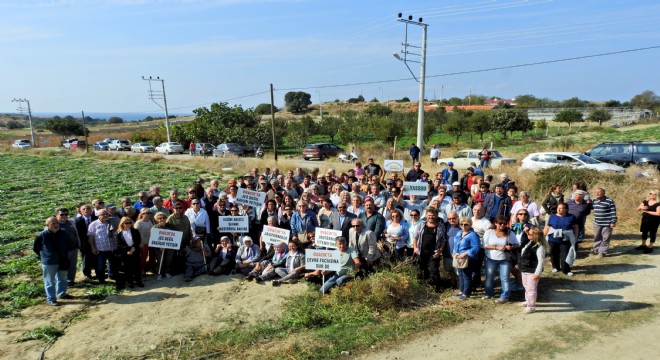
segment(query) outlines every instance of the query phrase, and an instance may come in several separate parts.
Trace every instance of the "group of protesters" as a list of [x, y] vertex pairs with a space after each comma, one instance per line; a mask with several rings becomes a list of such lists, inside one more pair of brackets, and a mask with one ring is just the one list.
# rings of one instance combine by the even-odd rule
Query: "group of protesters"
[[[80, 203], [72, 214], [65, 208], [57, 209], [35, 241], [34, 250], [41, 258], [48, 304], [57, 305], [57, 298], [67, 298], [67, 286], [75, 286], [78, 254], [82, 256], [83, 281], [103, 283], [110, 277], [118, 288], [144, 286], [142, 279], [149, 275], [159, 280], [181, 274], [186, 282], [202, 274], [215, 275], [241, 274], [248, 281], [270, 281], [274, 286], [295, 283], [302, 279], [319, 283], [324, 294], [356, 277], [368, 276], [388, 262], [411, 261], [419, 268], [419, 276], [437, 291], [450, 287], [458, 289], [454, 296], [462, 300], [469, 299], [476, 288], [483, 286], [486, 300], [495, 297], [494, 278], [499, 274], [501, 291], [496, 300], [500, 303], [509, 302], [512, 292], [525, 290], [526, 312], [535, 312], [536, 292], [547, 252], [551, 253], [552, 271], [571, 276], [578, 243], [583, 241], [586, 218], [593, 210], [595, 238], [592, 255], [600, 258], [607, 255], [611, 233], [617, 222], [616, 206], [600, 187], [591, 199], [584, 183], [577, 181], [566, 198], [560, 185], [554, 185], [540, 205], [531, 200], [529, 192], [521, 191], [507, 174], [498, 174], [497, 181], [474, 163], [461, 178], [451, 162], [433, 178], [416, 161], [408, 173], [386, 172], [370, 158], [365, 166], [358, 162], [345, 172], [311, 170], [308, 174], [299, 168], [282, 175], [277, 168], [256, 169], [221, 186], [218, 180], [205, 181], [201, 177], [181, 195], [176, 188], [163, 195], [158, 185], [137, 193], [137, 199], [122, 198], [119, 206], [96, 198], [90, 204]], [[305, 249], [335, 248], [339, 253], [339, 271], [306, 270]], [[316, 229], [335, 229], [335, 246], [315, 244]], [[150, 246], [150, 240], [173, 234], [179, 239], [174, 248]], [[222, 217], [247, 219], [248, 226], [240, 231], [223, 227]], [[285, 229], [287, 237], [276, 242], [264, 235], [269, 228]], [[426, 183], [426, 194], [408, 194], [409, 183]], [[260, 195], [258, 204], [243, 199], [246, 192]]]

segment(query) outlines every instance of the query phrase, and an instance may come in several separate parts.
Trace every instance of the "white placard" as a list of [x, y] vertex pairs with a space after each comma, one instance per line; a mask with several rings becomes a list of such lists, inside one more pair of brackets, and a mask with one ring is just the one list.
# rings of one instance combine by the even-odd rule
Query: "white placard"
[[339, 250], [328, 250], [306, 249], [305, 252], [305, 268], [309, 270], [319, 270], [336, 271], [340, 271], [341, 267], [340, 260], [340, 254]]
[[427, 196], [428, 194], [428, 189], [429, 183], [415, 182], [404, 182], [403, 189], [403, 195], [411, 196], [409, 195]]
[[152, 228], [151, 234], [149, 239], [148, 246], [151, 247], [168, 249], [179, 250], [182, 240], [183, 232], [165, 229]]
[[326, 229], [320, 227], [316, 227], [315, 234], [315, 245], [318, 247], [324, 247], [329, 248], [336, 249], [336, 240], [335, 242], [336, 237], [342, 236], [342, 231], [338, 230]]
[[385, 171], [394, 172], [400, 172], [404, 171], [404, 161], [402, 160], [385, 160], [384, 163], [384, 167]]
[[261, 207], [265, 202], [266, 197], [266, 193], [258, 191], [249, 190], [247, 189], [239, 188], [237, 194], [235, 201], [236, 203], [253, 207]]
[[219, 233], [247, 233], [249, 230], [249, 221], [248, 216], [219, 216]]
[[261, 235], [262, 237], [262, 241], [267, 244], [277, 245], [281, 242], [288, 243], [290, 235], [290, 230], [266, 225], [264, 225], [263, 230]]

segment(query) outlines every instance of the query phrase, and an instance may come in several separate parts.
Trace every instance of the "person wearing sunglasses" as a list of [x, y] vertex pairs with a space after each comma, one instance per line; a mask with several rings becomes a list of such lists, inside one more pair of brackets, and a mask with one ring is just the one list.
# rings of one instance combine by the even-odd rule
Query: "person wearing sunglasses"
[[484, 237], [484, 241], [486, 257], [486, 268], [485, 291], [484, 299], [491, 299], [494, 295], [494, 280], [497, 271], [499, 273], [501, 288], [501, 292], [500, 296], [496, 301], [501, 304], [509, 302], [510, 296], [510, 277], [512, 264], [509, 253], [519, 247], [519, 242], [516, 237], [514, 232], [509, 229], [509, 216], [499, 216], [495, 218], [495, 229], [490, 229], [485, 232]]
[[530, 200], [530, 196], [529, 192], [525, 191], [521, 191], [518, 197], [518, 201], [514, 202], [512, 206], [510, 214], [511, 216], [511, 224], [515, 223], [518, 219], [516, 214], [517, 214], [522, 210], [527, 213], [528, 217], [528, 222], [535, 226], [539, 226], [540, 211], [538, 205], [534, 202]]
[[145, 287], [142, 281], [141, 260], [140, 256], [141, 238], [140, 231], [133, 227], [133, 220], [128, 217], [123, 217], [120, 221], [117, 232], [117, 250], [120, 260], [120, 271], [123, 275], [123, 280], [131, 289], [136, 285], [139, 287]]
[[452, 256], [461, 259], [468, 259], [468, 266], [465, 268], [459, 268], [455, 269], [459, 277], [459, 292], [453, 296], [461, 300], [466, 300], [471, 296], [472, 288], [472, 280], [474, 276], [475, 269], [477, 268], [478, 254], [480, 247], [480, 242], [478, 234], [472, 228], [472, 220], [468, 217], [461, 217], [458, 222], [461, 230], [454, 235], [453, 243]]

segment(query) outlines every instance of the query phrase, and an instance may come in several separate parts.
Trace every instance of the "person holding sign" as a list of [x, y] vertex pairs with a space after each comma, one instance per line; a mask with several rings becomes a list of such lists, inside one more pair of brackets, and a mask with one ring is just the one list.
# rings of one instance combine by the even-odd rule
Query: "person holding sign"
[[[193, 237], [190, 222], [184, 214], [184, 203], [179, 201], [174, 203], [173, 208], [173, 214], [168, 217], [167, 222], [169, 229], [182, 232], [182, 241], [179, 250], [184, 249], [191, 244], [191, 241]], [[184, 269], [184, 259], [179, 256], [172, 263], [178, 274]]]
[[[156, 280], [161, 280], [165, 277], [169, 278], [173, 276], [170, 273], [170, 269], [175, 251], [170, 249], [160, 248], [156, 248], [157, 250], [156, 256], [157, 262], [157, 276]], [[170, 229], [166, 222], [168, 215], [162, 212], [158, 212], [154, 217], [155, 221], [155, 225], [151, 229], [150, 233], [154, 233], [160, 229]]]
[[352, 248], [348, 247], [346, 238], [340, 236], [336, 238], [336, 244], [337, 248], [340, 252], [340, 270], [336, 272], [325, 271], [323, 274], [320, 269], [305, 275], [305, 279], [323, 275], [330, 276], [322, 286], [320, 290], [322, 294], [328, 293], [333, 286], [340, 286], [353, 279], [355, 273], [360, 269], [361, 263], [357, 252]]

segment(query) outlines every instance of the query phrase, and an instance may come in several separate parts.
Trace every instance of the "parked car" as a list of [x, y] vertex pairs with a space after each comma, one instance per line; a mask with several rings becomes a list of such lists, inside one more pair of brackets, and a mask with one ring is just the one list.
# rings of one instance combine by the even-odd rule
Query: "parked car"
[[632, 164], [642, 165], [650, 165], [660, 167], [660, 142], [608, 142], [597, 145], [584, 154], [603, 162], [611, 163], [623, 166], [628, 166]]
[[230, 155], [240, 156], [244, 155], [244, 150], [240, 145], [233, 143], [224, 143], [216, 146], [212, 153], [214, 157], [224, 157]]
[[336, 145], [329, 143], [317, 143], [315, 144], [310, 144], [305, 147], [302, 154], [304, 159], [307, 160], [315, 159], [324, 160], [331, 156], [337, 156], [345, 150]]
[[62, 144], [62, 146], [68, 149], [70, 148], [72, 143], [78, 141], [78, 139], [76, 138], [71, 138], [69, 139], [63, 140], [61, 144]]
[[103, 142], [108, 143], [108, 144], [113, 141], [116, 140], [120, 140], [116, 138], [106, 138], [101, 141]]
[[569, 166], [577, 168], [593, 169], [598, 171], [624, 173], [625, 169], [620, 166], [601, 162], [586, 155], [574, 152], [540, 152], [536, 153], [531, 153], [521, 161], [519, 171], [526, 170], [531, 170], [535, 171], [540, 169], [549, 168], [555, 166]]
[[131, 145], [131, 151], [134, 152], [146, 153], [147, 152], [154, 152], [155, 150], [154, 146], [151, 145], [147, 143], [141, 142], [143, 143], [135, 143]]
[[22, 149], [29, 149], [32, 147], [31, 144], [30, 140], [22, 139], [18, 139], [20, 140], [15, 140], [15, 141], [12, 145], [12, 147]]
[[[482, 149], [468, 149], [458, 151], [453, 157], [443, 158], [439, 158], [437, 161], [438, 164], [443, 166], [450, 162], [454, 162], [454, 168], [463, 170], [469, 167], [472, 162], [476, 163], [477, 167], [480, 163], [478, 154]], [[510, 164], [508, 165], [516, 164], [517, 160], [514, 158], [509, 158], [503, 157], [499, 151], [490, 148], [490, 159], [488, 165], [491, 168], [498, 168], [504, 164]]]
[[215, 148], [212, 144], [206, 143], [196, 143], [195, 152], [196, 155], [201, 155], [204, 148], [206, 149], [204, 151], [205, 155], [212, 155]]
[[127, 150], [127, 151], [131, 150], [131, 143], [127, 140], [118, 139], [111, 141], [109, 144], [109, 149], [112, 150], [118, 151]]
[[87, 146], [86, 142], [83, 140], [77, 140], [72, 142], [71, 141], [69, 149], [73, 150], [74, 149], [85, 149]]
[[108, 151], [109, 149], [109, 145], [108, 143], [103, 141], [98, 141], [100, 142], [95, 142], [93, 145], [93, 149], [97, 151]]
[[169, 154], [176, 153], [181, 154], [185, 151], [182, 145], [176, 142], [166, 142], [160, 144], [155, 148], [156, 152], [161, 153]]

